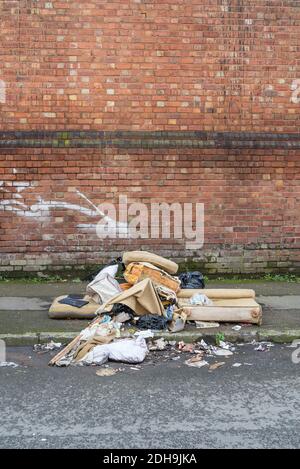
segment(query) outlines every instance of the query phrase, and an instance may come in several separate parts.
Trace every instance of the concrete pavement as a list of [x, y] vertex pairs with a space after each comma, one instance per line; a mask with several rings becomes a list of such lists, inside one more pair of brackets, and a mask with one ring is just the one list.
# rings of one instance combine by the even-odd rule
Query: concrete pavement
[[[46, 342], [52, 339], [56, 341], [67, 342], [78, 334], [77, 333], [87, 325], [87, 321], [71, 320], [52, 320], [48, 318], [47, 313], [49, 306], [54, 298], [59, 295], [69, 293], [84, 293], [86, 284], [82, 282], [40, 283], [0, 282], [0, 339], [4, 339], [8, 345], [31, 345], [38, 342]], [[176, 340], [192, 341], [202, 338], [212, 337], [218, 332], [223, 332], [227, 340], [235, 341], [270, 340], [277, 342], [290, 342], [300, 337], [300, 284], [285, 282], [240, 282], [236, 284], [223, 282], [210, 282], [207, 288], [252, 288], [256, 291], [258, 300], [263, 306], [263, 323], [262, 327], [250, 326], [245, 326], [238, 332], [232, 331], [232, 325], [222, 326], [217, 329], [197, 329], [189, 325], [181, 334], [159, 333], [157, 335]]]

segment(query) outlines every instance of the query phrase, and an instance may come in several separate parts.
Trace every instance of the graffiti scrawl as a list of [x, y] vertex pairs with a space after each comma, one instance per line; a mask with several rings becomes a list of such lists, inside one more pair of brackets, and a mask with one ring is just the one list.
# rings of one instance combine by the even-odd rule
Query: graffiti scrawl
[[[92, 223], [82, 223], [77, 225], [78, 230], [87, 230], [96, 231], [99, 221], [105, 222], [114, 227], [126, 233], [128, 229], [128, 225], [125, 223], [121, 223], [105, 215], [88, 197], [78, 190], [76, 190], [78, 197], [82, 198], [90, 207], [90, 208], [77, 204], [60, 201], [44, 200], [41, 196], [37, 196], [37, 202], [29, 206], [17, 199], [23, 198], [20, 194], [22, 191], [35, 187], [34, 183], [24, 182], [14, 183], [13, 186], [11, 182], [5, 183], [0, 180], [0, 191], [9, 194], [9, 199], [0, 200], [0, 210], [13, 212], [17, 216], [30, 218], [38, 222], [50, 222], [52, 217], [51, 212], [52, 209], [56, 209], [71, 210], [82, 214], [89, 218], [97, 219], [97, 221]], [[13, 187], [17, 191], [13, 193]]]

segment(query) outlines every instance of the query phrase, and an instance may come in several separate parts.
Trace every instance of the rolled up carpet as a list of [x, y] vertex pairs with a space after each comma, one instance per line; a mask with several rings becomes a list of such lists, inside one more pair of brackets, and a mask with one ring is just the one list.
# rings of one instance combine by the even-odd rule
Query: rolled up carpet
[[262, 309], [260, 305], [256, 303], [254, 299], [249, 299], [249, 306], [242, 305], [240, 306], [227, 305], [229, 306], [206, 306], [184, 307], [182, 308], [183, 312], [187, 314], [189, 321], [209, 321], [224, 322], [245, 323], [261, 325], [262, 321]]
[[178, 270], [178, 265], [174, 262], [163, 257], [146, 251], [131, 251], [123, 253], [123, 262], [126, 266], [133, 262], [145, 262], [150, 263], [172, 275], [176, 274]]
[[210, 300], [219, 299], [230, 299], [251, 298], [255, 299], [255, 291], [250, 289], [181, 289], [177, 294], [178, 298], [191, 298], [194, 294], [199, 293], [207, 296]]

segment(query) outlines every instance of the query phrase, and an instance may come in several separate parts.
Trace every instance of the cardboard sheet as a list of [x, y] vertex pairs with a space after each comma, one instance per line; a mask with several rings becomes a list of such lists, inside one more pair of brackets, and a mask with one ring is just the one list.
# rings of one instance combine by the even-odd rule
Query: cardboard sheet
[[150, 314], [163, 315], [164, 313], [164, 308], [162, 303], [157, 293], [151, 280], [150, 279], [146, 279], [133, 286], [129, 289], [124, 291], [107, 302], [105, 305], [101, 306], [98, 312], [105, 311], [110, 312], [114, 304], [119, 303], [123, 304], [129, 307], [138, 315]]

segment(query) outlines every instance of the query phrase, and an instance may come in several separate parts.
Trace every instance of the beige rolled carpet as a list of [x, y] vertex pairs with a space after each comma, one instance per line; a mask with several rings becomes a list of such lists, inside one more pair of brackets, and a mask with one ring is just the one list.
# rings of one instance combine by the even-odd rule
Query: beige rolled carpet
[[154, 265], [155, 266], [160, 268], [170, 274], [176, 274], [178, 270], [178, 265], [174, 262], [164, 258], [164, 257], [145, 251], [132, 251], [123, 253], [123, 262], [126, 266], [133, 262], [146, 262]]
[[178, 298], [191, 298], [194, 294], [198, 293], [206, 295], [210, 300], [219, 299], [228, 299], [251, 298], [255, 298], [255, 291], [250, 289], [181, 289], [177, 294]]
[[183, 312], [187, 314], [189, 321], [207, 321], [245, 323], [260, 325], [262, 321], [262, 307], [253, 300], [249, 299], [249, 306], [242, 305], [240, 306], [235, 305], [225, 306], [196, 306], [190, 307], [186, 306], [182, 308]]

